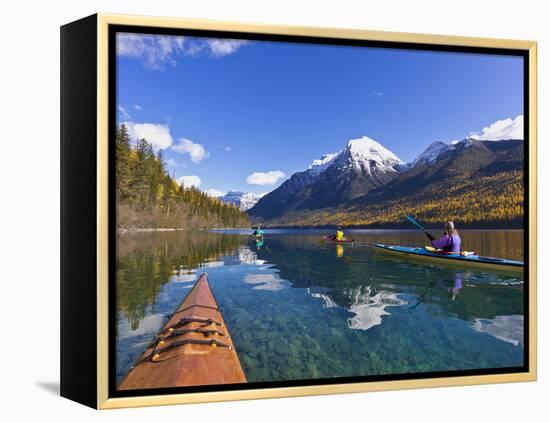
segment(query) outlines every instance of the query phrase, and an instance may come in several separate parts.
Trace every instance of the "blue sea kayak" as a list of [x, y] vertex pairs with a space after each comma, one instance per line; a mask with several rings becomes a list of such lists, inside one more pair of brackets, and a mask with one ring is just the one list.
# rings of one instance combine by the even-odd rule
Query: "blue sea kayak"
[[492, 270], [523, 273], [524, 268], [524, 262], [501, 258], [480, 256], [474, 253], [465, 254], [463, 253], [442, 253], [430, 247], [409, 247], [376, 243], [370, 243], [379, 251], [408, 259], [427, 261], [434, 264], [449, 265], [458, 265], [462, 267], [470, 267], [474, 268]]

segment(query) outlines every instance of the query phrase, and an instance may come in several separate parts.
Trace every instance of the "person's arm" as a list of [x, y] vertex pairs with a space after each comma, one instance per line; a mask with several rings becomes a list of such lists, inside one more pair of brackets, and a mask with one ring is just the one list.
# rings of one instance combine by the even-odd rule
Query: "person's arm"
[[446, 247], [450, 244], [450, 239], [449, 235], [443, 235], [437, 240], [432, 240], [431, 242], [433, 247], [438, 249], [442, 249]]

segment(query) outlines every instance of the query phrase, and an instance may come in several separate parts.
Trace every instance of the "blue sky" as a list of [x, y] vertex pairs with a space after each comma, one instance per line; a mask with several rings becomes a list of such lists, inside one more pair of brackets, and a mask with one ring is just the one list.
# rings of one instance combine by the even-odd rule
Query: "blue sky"
[[378, 141], [405, 161], [411, 161], [434, 140], [449, 142], [475, 133], [480, 137], [500, 137], [518, 132], [523, 114], [523, 66], [521, 58], [506, 56], [432, 52], [254, 41], [250, 42], [183, 37], [119, 34], [117, 44], [117, 86], [118, 122], [128, 122], [133, 137], [144, 136], [150, 139], [157, 149], [162, 149], [172, 174], [188, 183], [200, 184], [199, 189], [223, 192], [235, 189], [260, 193], [274, 189], [295, 172], [306, 169], [312, 161], [323, 154], [341, 150], [349, 140], [365, 135]]

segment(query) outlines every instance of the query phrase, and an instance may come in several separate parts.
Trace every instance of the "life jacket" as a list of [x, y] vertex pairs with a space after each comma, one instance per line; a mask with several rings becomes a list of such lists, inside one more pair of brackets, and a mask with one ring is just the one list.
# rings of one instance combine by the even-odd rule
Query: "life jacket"
[[[446, 246], [442, 248], [443, 251], [454, 252], [455, 239], [455, 236], [451, 235], [446, 235], [450, 238], [450, 242]], [[459, 252], [460, 250], [460, 246], [461, 242], [460, 237], [456, 236], [457, 237], [458, 251], [455, 252]]]
[[336, 231], [336, 240], [338, 241], [343, 239], [344, 237], [344, 232], [342, 231]]

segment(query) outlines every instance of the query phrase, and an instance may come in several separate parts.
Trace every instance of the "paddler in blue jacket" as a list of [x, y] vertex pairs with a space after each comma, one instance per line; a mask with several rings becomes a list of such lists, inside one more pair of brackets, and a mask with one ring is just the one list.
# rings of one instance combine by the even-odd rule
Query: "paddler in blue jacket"
[[445, 251], [459, 253], [461, 250], [461, 239], [452, 221], [445, 222], [444, 230], [440, 238], [436, 240], [430, 233], [429, 237], [433, 247]]
[[253, 233], [253, 237], [254, 236], [258, 237], [263, 236], [264, 232], [260, 227], [258, 224]]

